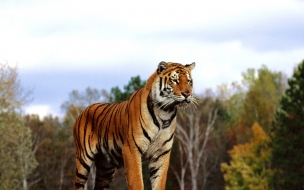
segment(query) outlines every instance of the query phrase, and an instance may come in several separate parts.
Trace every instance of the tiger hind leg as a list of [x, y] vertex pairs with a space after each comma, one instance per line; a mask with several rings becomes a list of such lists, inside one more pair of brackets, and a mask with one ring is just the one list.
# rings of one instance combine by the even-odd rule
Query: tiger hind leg
[[83, 190], [87, 181], [89, 172], [92, 165], [93, 161], [88, 159], [86, 162], [81, 159], [77, 158], [76, 159], [76, 170], [75, 179], [74, 190]]
[[109, 188], [109, 186], [113, 179], [113, 177], [115, 173], [116, 167], [111, 164], [107, 162], [104, 156], [100, 154], [101, 155], [96, 156], [95, 162], [96, 168], [95, 185], [94, 190], [105, 190]]

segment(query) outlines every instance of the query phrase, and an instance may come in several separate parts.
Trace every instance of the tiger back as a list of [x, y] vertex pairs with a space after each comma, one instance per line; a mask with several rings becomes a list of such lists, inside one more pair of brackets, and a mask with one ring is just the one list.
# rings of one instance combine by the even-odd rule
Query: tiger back
[[82, 114], [77, 119], [74, 126], [74, 140], [76, 155], [76, 168], [74, 190], [83, 190], [87, 180], [90, 169], [94, 163], [96, 167], [95, 190], [108, 189], [117, 168], [124, 167], [127, 181], [129, 189], [136, 190], [144, 189], [142, 174], [142, 160], [149, 159], [150, 182], [153, 190], [160, 189], [165, 189], [167, 173], [176, 125], [176, 115], [178, 106], [186, 106], [196, 103], [193, 94], [193, 83], [191, 74], [191, 70], [195, 67], [195, 63], [184, 65], [177, 63], [172, 63], [160, 62], [156, 70], [149, 78], [144, 88], [134, 92], [128, 101], [117, 103], [99, 103], [93, 104], [86, 108]]

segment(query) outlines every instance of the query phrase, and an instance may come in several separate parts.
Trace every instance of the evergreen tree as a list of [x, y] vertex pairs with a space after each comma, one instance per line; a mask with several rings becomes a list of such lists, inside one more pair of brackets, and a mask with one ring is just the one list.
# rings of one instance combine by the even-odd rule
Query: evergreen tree
[[282, 98], [280, 104], [281, 108], [276, 112], [276, 120], [273, 125], [272, 132], [273, 132], [271, 145], [273, 149], [272, 158], [272, 163], [277, 172], [274, 179], [276, 189], [290, 189], [297, 190], [304, 189], [304, 124], [303, 120], [304, 116], [304, 91], [303, 93], [304, 85], [304, 59], [294, 71], [293, 76], [288, 80], [289, 88], [287, 89], [285, 94]]
[[124, 90], [122, 91], [118, 86], [111, 88], [110, 93], [109, 101], [112, 102], [119, 102], [128, 100], [129, 98], [133, 93], [134, 92], [145, 86], [146, 81], [142, 81], [139, 75], [135, 77], [131, 77], [131, 78], [128, 84], [124, 86]]

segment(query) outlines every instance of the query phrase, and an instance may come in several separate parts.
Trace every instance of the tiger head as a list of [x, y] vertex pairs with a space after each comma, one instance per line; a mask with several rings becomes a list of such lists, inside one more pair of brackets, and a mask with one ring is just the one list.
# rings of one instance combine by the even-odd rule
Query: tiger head
[[152, 95], [153, 99], [161, 109], [166, 109], [175, 108], [175, 106], [187, 106], [188, 104], [192, 104], [196, 103], [193, 94], [193, 80], [191, 74], [191, 70], [195, 67], [195, 63], [184, 65], [177, 63], [165, 62], [163, 61], [159, 63], [156, 73], [156, 79], [154, 83], [154, 87], [152, 89]]

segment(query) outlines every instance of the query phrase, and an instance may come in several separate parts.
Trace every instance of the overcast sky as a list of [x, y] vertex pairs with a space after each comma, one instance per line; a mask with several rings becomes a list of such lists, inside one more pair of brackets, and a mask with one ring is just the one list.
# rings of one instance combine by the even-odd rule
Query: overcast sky
[[64, 0], [54, 1], [47, 0], [27, 1], [12, 0], [8, 1], [0, 0], [0, 62], [8, 62], [11, 66], [18, 65], [20, 79], [23, 87], [34, 89], [33, 100], [26, 108], [27, 113], [31, 113], [62, 115], [60, 108], [61, 103], [68, 99], [68, 95], [73, 89], [82, 91], [87, 87], [109, 90], [113, 86], [122, 86], [127, 83], [132, 76], [140, 75], [143, 79], [147, 79], [155, 70], [160, 61], [171, 61], [186, 64], [196, 61], [196, 67], [193, 73], [196, 94], [207, 88], [214, 88], [219, 84], [240, 80], [241, 74], [249, 68], [260, 68], [263, 63], [272, 70], [285, 72], [290, 77], [295, 66], [304, 59], [304, 1], [281, 0], [261, 1], [228, 0], [168, 1], [164, 0], [144, 1], [123, 0], [99, 1]]

